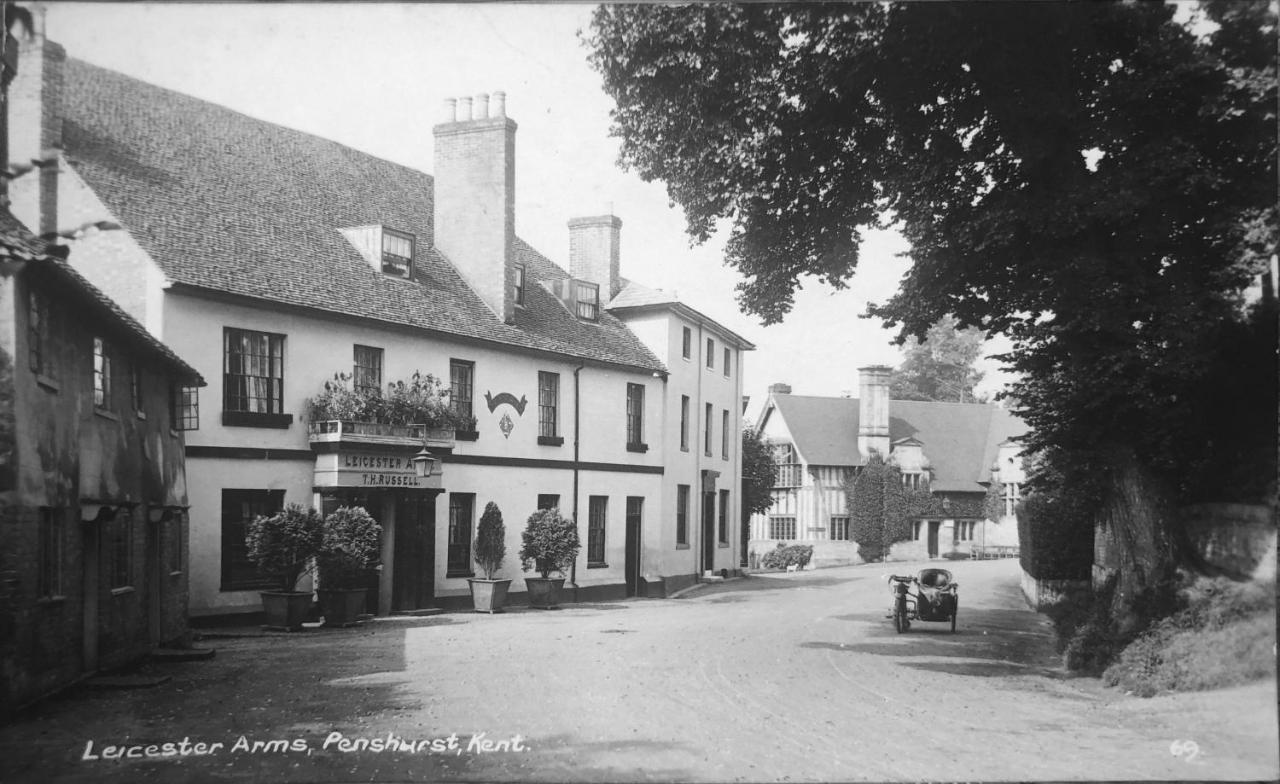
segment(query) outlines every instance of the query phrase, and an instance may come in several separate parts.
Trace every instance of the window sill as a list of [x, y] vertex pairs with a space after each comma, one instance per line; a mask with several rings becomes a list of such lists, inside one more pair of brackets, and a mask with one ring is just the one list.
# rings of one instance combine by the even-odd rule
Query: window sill
[[479, 433], [475, 430], [455, 430], [455, 440], [460, 441], [469, 441], [473, 442], [477, 440]]
[[726, 549], [730, 546], [728, 542], [727, 542], [722, 541], [717, 544], [718, 548], [726, 548]]
[[473, 578], [476, 574], [472, 571], [447, 571], [446, 575], [446, 579], [463, 578]]
[[538, 436], [537, 441], [538, 445], [553, 446], [559, 447], [563, 445], [564, 441], [564, 437], [558, 437]]
[[222, 425], [227, 426], [280, 429], [287, 429], [292, 425], [293, 415], [289, 414], [226, 411], [222, 412]]
[[135, 414], [137, 419], [143, 421], [147, 420], [147, 415], [144, 411], [140, 410], [136, 410]]
[[179, 438], [181, 433], [177, 430], [170, 428], [169, 433], [172, 438]]
[[119, 422], [121, 421], [119, 415], [112, 411], [104, 408], [99, 408], [95, 407], [94, 411], [95, 415], [112, 421]]
[[680, 447], [680, 451], [687, 453], [690, 451], [688, 447], [687, 446], [684, 446]]
[[124, 586], [111, 589], [111, 596], [120, 596], [135, 593], [135, 588], [132, 586]]
[[630, 452], [645, 453], [648, 451], [648, 446], [644, 443], [626, 443], [626, 450]]
[[52, 596], [40, 597], [36, 599], [36, 606], [60, 606], [65, 604], [67, 597], [62, 595], [54, 595]]
[[36, 383], [40, 386], [51, 392], [56, 393], [60, 391], [60, 384], [52, 378], [42, 374], [36, 374]]
[[610, 566], [606, 563], [602, 562], [597, 562], [595, 563], [588, 563], [587, 566], [588, 569], [598, 569], [607, 568]]
[[169, 577], [173, 578], [174, 577], [179, 577], [183, 574], [183, 570], [178, 570], [169, 572]]
[[677, 543], [674, 549], [681, 550], [686, 550], [690, 549], [690, 544], [686, 543]]

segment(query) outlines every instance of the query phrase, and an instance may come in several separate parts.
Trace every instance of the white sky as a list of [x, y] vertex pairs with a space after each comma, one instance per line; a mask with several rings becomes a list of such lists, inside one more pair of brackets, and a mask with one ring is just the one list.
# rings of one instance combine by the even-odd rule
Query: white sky
[[[888, 299], [907, 267], [905, 240], [893, 233], [868, 235], [859, 269], [847, 290], [838, 293], [814, 281], [797, 295], [795, 308], [783, 324], [765, 328], [739, 312], [732, 293], [739, 274], [723, 265], [723, 235], [700, 247], [690, 247], [682, 211], [669, 205], [664, 186], [621, 171], [616, 164], [618, 141], [608, 136], [610, 101], [576, 34], [587, 25], [593, 5], [425, 4], [163, 4], [53, 3], [47, 6], [47, 37], [64, 45], [68, 55], [238, 110], [250, 116], [309, 132], [429, 173], [432, 167], [432, 125], [439, 121], [443, 98], [505, 90], [508, 115], [517, 121], [516, 233], [567, 268], [569, 218], [611, 212], [622, 219], [622, 275], [649, 286], [677, 292], [682, 300], [754, 342], [758, 347], [744, 362], [744, 392], [752, 397], [753, 414], [773, 381], [789, 382], [797, 394], [834, 395], [857, 388], [857, 366], [900, 363], [901, 353], [879, 322], [858, 318], [868, 302]], [[989, 377], [979, 389], [994, 390], [999, 382], [994, 363], [984, 362]]]

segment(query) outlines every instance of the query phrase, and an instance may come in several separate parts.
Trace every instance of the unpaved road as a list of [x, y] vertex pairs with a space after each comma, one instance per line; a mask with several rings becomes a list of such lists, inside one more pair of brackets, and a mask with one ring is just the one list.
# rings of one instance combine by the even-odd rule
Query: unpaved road
[[[745, 781], [1171, 779], [1275, 780], [1279, 776], [1275, 680], [1211, 693], [1136, 699], [1061, 672], [1046, 622], [1021, 604], [1013, 560], [953, 564], [961, 589], [958, 633], [941, 624], [919, 623], [899, 636], [884, 615], [888, 595], [879, 566], [757, 576], [702, 589], [683, 598], [579, 605], [553, 612], [523, 609], [496, 616], [464, 614], [379, 621], [359, 629], [206, 641], [219, 650], [213, 661], [149, 666], [174, 678], [153, 689], [118, 692], [77, 690], [28, 712], [0, 730], [0, 781]], [[342, 750], [334, 736], [423, 742], [416, 751]], [[146, 746], [186, 742], [224, 745], [207, 754], [145, 759]], [[135, 748], [140, 759], [102, 759], [108, 745]], [[893, 565], [902, 574], [918, 565]]]

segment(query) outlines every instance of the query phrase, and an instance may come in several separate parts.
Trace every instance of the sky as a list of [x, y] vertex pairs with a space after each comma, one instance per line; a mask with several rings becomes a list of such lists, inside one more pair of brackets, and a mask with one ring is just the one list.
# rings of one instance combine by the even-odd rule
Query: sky
[[[691, 246], [682, 210], [670, 203], [662, 182], [647, 183], [617, 165], [619, 141], [609, 135], [611, 104], [577, 34], [588, 26], [592, 4], [321, 4], [57, 3], [46, 5], [46, 37], [63, 45], [68, 55], [240, 111], [247, 115], [317, 135], [428, 173], [432, 172], [432, 126], [441, 120], [443, 99], [503, 90], [507, 95], [507, 114], [519, 124], [516, 139], [516, 234], [567, 269], [569, 218], [611, 213], [622, 219], [621, 275], [668, 292], [757, 345], [744, 361], [744, 390], [756, 410], [773, 382], [789, 383], [795, 394], [827, 395], [856, 394], [858, 366], [901, 363], [901, 350], [879, 321], [859, 318], [868, 304], [889, 298], [909, 265], [906, 242], [893, 232], [870, 232], [865, 239], [859, 269], [844, 291], [811, 281], [797, 294], [794, 308], [782, 324], [766, 327], [739, 312], [733, 293], [741, 276], [723, 263], [724, 230], [703, 246]], [[1007, 378], [993, 361], [981, 362], [988, 375], [978, 390], [995, 391]]]

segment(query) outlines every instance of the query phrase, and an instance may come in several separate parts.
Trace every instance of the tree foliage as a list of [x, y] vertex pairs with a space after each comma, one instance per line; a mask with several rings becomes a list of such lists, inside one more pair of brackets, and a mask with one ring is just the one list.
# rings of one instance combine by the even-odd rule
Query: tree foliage
[[916, 340], [906, 350], [902, 364], [893, 371], [890, 380], [890, 398], [900, 400], [944, 401], [951, 402], [986, 402], [976, 395], [974, 389], [985, 374], [974, 367], [982, 352], [984, 337], [980, 330], [971, 327], [960, 329], [953, 317], [945, 316], [930, 326], [923, 340]]
[[247, 525], [245, 540], [248, 558], [254, 562], [260, 574], [279, 578], [282, 591], [293, 591], [302, 575], [307, 571], [312, 560], [320, 550], [323, 533], [323, 519], [318, 511], [292, 502], [274, 515], [257, 517]]
[[[1266, 269], [1277, 244], [1276, 17], [1270, 3], [1210, 1], [1199, 7], [1213, 30], [1205, 35], [1174, 18], [1174, 6], [1151, 3], [896, 3], [600, 7], [587, 37], [592, 61], [617, 105], [614, 118], [623, 164], [666, 184], [671, 200], [684, 207], [692, 237], [704, 241], [722, 219], [731, 225], [725, 260], [741, 272], [740, 305], [770, 324], [788, 313], [795, 287], [806, 275], [842, 287], [857, 265], [862, 230], [892, 222], [909, 241], [912, 265], [893, 298], [869, 309], [906, 337], [922, 337], [942, 317], [1012, 340], [1005, 362], [1023, 379], [1010, 392], [1032, 432], [1025, 445], [1085, 518], [1111, 513], [1129, 545], [1125, 565], [1158, 580], [1168, 569], [1142, 566], [1180, 560], [1168, 504], [1203, 498], [1258, 501], [1276, 493], [1276, 308]], [[1262, 274], [1262, 302], [1246, 309], [1241, 294]], [[1131, 500], [1134, 486], [1155, 499], [1144, 513]]]
[[576, 522], [561, 515], [558, 508], [538, 510], [531, 514], [522, 533], [522, 547], [519, 554], [523, 571], [537, 570], [542, 578], [548, 578], [552, 571], [565, 572], [576, 559], [581, 547]]
[[751, 515], [764, 512], [772, 505], [773, 500], [771, 491], [776, 481], [776, 469], [769, 446], [763, 439], [760, 433], [751, 427], [743, 427], [741, 445], [742, 457], [742, 487], [741, 492], [743, 521], [747, 520]]
[[316, 561], [322, 588], [351, 589], [367, 587], [370, 571], [379, 563], [382, 526], [363, 508], [342, 506], [324, 518]]

